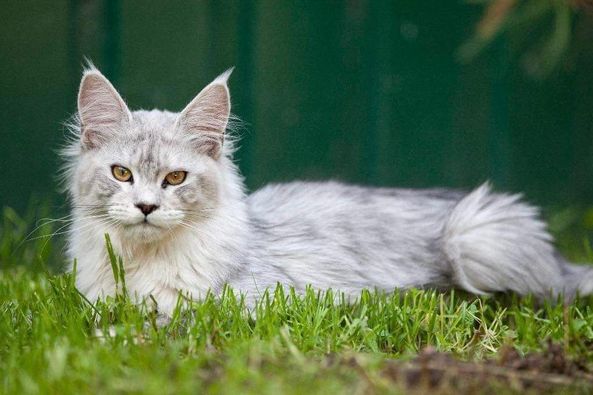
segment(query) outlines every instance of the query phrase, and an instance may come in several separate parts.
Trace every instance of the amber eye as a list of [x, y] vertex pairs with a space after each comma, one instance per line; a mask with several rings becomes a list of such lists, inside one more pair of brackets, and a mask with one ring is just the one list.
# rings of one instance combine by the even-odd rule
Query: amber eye
[[112, 168], [112, 173], [115, 178], [119, 181], [124, 182], [131, 182], [132, 180], [132, 174], [130, 170], [124, 167], [117, 165], [113, 165]]
[[182, 183], [185, 179], [187, 174], [187, 172], [183, 171], [174, 171], [169, 173], [168, 173], [165, 178], [164, 183], [170, 185], [178, 185]]

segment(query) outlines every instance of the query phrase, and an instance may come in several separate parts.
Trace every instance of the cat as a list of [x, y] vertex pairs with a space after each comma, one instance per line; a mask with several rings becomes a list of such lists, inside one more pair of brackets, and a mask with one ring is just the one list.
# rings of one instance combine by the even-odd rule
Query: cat
[[76, 286], [91, 301], [116, 293], [116, 285], [106, 249], [104, 234], [109, 234], [116, 253], [123, 258], [128, 292], [137, 301], [154, 300], [161, 315], [171, 315], [181, 293], [200, 300], [209, 292], [219, 294], [226, 284], [244, 295], [251, 304], [266, 290], [281, 284], [303, 292], [307, 286], [322, 290], [331, 288], [354, 298], [364, 289], [459, 288], [479, 295], [506, 291], [549, 298], [593, 292], [593, 266], [570, 264], [554, 250], [552, 239], [536, 208], [521, 201], [520, 196], [493, 192], [487, 183], [468, 193], [444, 189], [417, 190], [362, 187], [333, 182], [297, 182], [269, 185], [247, 196], [240, 172], [233, 162], [234, 142], [230, 132], [230, 95], [227, 84], [231, 69], [213, 80], [179, 113], [156, 110], [131, 112], [112, 84], [92, 65], [84, 70], [78, 94], [78, 112], [71, 126], [73, 137], [64, 150], [65, 168], [64, 175], [72, 207], [73, 222], [68, 234], [68, 254], [70, 261], [76, 260]]

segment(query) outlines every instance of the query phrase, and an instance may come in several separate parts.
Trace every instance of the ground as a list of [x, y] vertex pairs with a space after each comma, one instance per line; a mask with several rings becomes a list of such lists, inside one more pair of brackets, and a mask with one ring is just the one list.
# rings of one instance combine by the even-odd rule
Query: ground
[[[54, 262], [62, 256], [57, 237], [44, 237], [60, 230], [54, 223], [44, 224], [30, 236], [32, 218], [23, 219], [7, 208], [0, 231], [0, 391], [4, 393], [196, 393], [366, 393], [591, 393], [593, 386], [593, 298], [583, 298], [567, 305], [553, 302], [543, 303], [506, 294], [479, 298], [457, 292], [440, 293], [429, 289], [390, 294], [364, 292], [356, 303], [346, 304], [336, 294], [309, 292], [302, 298], [285, 289], [274, 290], [250, 313], [242, 304], [241, 299], [228, 289], [221, 299], [209, 298], [196, 304], [180, 299], [180, 308], [168, 325], [158, 326], [159, 318], [149, 309], [132, 306], [124, 295], [94, 306], [78, 293], [69, 274], [60, 273]], [[588, 220], [588, 212], [561, 211], [550, 219], [563, 251], [576, 260], [593, 261], [592, 255], [574, 225]]]

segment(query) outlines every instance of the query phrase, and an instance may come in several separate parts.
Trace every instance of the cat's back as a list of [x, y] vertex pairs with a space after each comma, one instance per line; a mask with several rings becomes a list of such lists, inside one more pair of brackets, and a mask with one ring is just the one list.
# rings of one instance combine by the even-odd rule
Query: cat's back
[[250, 290], [256, 278], [259, 287], [274, 286], [277, 282], [294, 285], [301, 290], [308, 283], [317, 288], [336, 288], [354, 295], [364, 288], [373, 287], [384, 289], [425, 284], [443, 284], [446, 270], [434, 262], [441, 261], [439, 242], [446, 220], [463, 193], [447, 190], [414, 190], [383, 188], [371, 188], [334, 182], [291, 182], [293, 183], [268, 185], [249, 196], [247, 201], [251, 228], [249, 264], [246, 271], [232, 283], [243, 290]]
[[248, 196], [248, 205], [251, 218], [255, 221], [264, 224], [276, 224], [307, 222], [311, 226], [336, 228], [345, 227], [363, 227], [378, 228], [413, 222], [420, 226], [431, 226], [441, 222], [456, 203], [465, 196], [465, 192], [448, 189], [427, 189], [423, 190], [392, 188], [366, 187], [333, 181], [327, 182], [308, 182], [299, 181], [288, 183], [270, 184]]

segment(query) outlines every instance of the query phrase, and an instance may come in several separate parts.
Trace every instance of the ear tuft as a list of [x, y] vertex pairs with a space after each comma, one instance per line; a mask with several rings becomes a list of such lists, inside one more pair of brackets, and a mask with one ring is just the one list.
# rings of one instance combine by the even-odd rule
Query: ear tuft
[[84, 72], [81, 82], [78, 95], [78, 109], [81, 125], [81, 143], [85, 149], [90, 149], [97, 148], [117, 132], [123, 123], [131, 120], [131, 115], [125, 103], [119, 94], [112, 85], [92, 64], [88, 64]]
[[215, 159], [219, 158], [222, 151], [225, 131], [230, 117], [230, 94], [228, 89], [227, 82], [234, 68], [231, 68], [216, 78], [195, 97], [180, 114], [177, 122], [177, 126], [187, 133], [196, 148], [199, 152], [210, 156]]
[[231, 67], [225, 71], [214, 79], [211, 84], [216, 84], [216, 83], [228, 86], [228, 80], [232, 74], [234, 70], [235, 67]]

